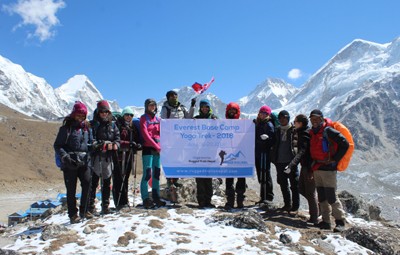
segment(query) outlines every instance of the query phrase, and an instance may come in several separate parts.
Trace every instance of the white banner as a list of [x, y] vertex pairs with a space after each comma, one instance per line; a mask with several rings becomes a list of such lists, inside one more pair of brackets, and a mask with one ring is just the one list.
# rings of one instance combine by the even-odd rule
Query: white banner
[[223, 119], [214, 120], [212, 119], [161, 119], [161, 162], [166, 177], [195, 177], [204, 178], [219, 177], [226, 178], [249, 177], [253, 176], [254, 158], [255, 126], [251, 120]]

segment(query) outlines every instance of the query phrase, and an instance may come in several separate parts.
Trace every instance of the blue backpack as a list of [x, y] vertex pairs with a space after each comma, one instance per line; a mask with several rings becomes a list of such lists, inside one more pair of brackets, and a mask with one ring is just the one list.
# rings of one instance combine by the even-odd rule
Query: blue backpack
[[[56, 152], [55, 153], [55, 162], [57, 167], [60, 168], [61, 168], [62, 164], [61, 160], [61, 156]], [[67, 137], [64, 144], [66, 144], [69, 138], [71, 131], [71, 129], [68, 129], [67, 132]]]

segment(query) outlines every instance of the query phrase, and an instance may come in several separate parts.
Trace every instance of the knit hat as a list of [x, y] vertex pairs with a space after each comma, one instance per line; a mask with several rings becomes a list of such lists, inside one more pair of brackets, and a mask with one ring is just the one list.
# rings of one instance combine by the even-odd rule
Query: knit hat
[[229, 115], [229, 110], [232, 109], [236, 109], [237, 113], [235, 114], [234, 119], [239, 119], [240, 115], [240, 106], [236, 103], [232, 102], [228, 104], [226, 108], [225, 117], [228, 118], [229, 118], [228, 113]]
[[110, 111], [110, 106], [108, 102], [106, 101], [108, 100], [102, 100], [98, 102], [97, 105], [97, 110], [99, 111], [103, 111], [105, 110]]
[[173, 90], [171, 90], [166, 93], [166, 98], [168, 101], [169, 97], [171, 97], [173, 95], [177, 95], [177, 92]]
[[73, 107], [72, 111], [70, 115], [72, 116], [70, 117], [74, 117], [79, 114], [85, 115], [86, 118], [87, 114], [87, 108], [82, 102], [78, 101], [76, 101]]
[[[151, 98], [149, 98], [145, 100], [145, 105], [144, 103], [145, 108], [145, 112], [151, 114], [156, 114], [157, 112], [157, 104], [155, 100]], [[153, 111], [155, 112], [149, 112], [148, 107], [151, 104], [155, 104], [156, 106], [155, 110]]]
[[200, 102], [200, 109], [202, 106], [206, 106], [210, 107], [210, 101], [206, 99], [202, 99]]
[[259, 113], [263, 112], [268, 114], [269, 116], [271, 113], [272, 112], [270, 107], [266, 105], [262, 106], [259, 110]]
[[309, 118], [311, 118], [313, 116], [321, 117], [322, 118], [324, 117], [322, 111], [319, 110], [319, 109], [315, 109], [311, 111]]
[[124, 108], [122, 112], [122, 116], [126, 115], [124, 114], [129, 114], [134, 115], [134, 113], [131, 107], [128, 106]]
[[295, 117], [295, 121], [300, 122], [303, 124], [303, 127], [309, 126], [308, 125], [309, 122], [307, 116], [303, 114], [300, 114]]
[[287, 118], [288, 120], [290, 119], [290, 115], [288, 111], [284, 110], [280, 111], [278, 115], [278, 119], [282, 118], [283, 117]]

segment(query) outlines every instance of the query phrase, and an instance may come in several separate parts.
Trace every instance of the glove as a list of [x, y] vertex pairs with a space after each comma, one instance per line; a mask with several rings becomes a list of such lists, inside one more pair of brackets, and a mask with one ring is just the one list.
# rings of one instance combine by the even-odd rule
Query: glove
[[129, 146], [131, 146], [129, 147], [133, 149], [137, 148], [137, 144], [136, 143], [132, 141], [133, 142], [130, 142]]
[[65, 155], [67, 156], [63, 157], [63, 161], [68, 167], [68, 165], [71, 166], [77, 166], [77, 162], [70, 157], [70, 155]]
[[191, 107], [194, 107], [196, 102], [196, 98], [192, 98], [191, 101]]
[[290, 165], [289, 165], [285, 167], [284, 172], [284, 173], [289, 174], [291, 173], [291, 169]]
[[136, 149], [138, 150], [142, 150], [142, 146], [139, 142], [137, 145], [136, 143]]
[[269, 138], [270, 137], [266, 134], [262, 134], [261, 136], [260, 134], [260, 138], [263, 140], [265, 140]]

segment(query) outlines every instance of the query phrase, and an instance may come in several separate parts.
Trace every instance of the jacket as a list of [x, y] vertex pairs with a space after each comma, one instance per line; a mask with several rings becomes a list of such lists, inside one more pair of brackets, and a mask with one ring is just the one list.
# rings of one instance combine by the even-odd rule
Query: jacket
[[[312, 129], [309, 131], [310, 137], [310, 152], [312, 160], [312, 170], [337, 170], [337, 164], [344, 155], [349, 147], [349, 144], [347, 140], [341, 133], [330, 126], [331, 120], [326, 117], [325, 121], [320, 128], [316, 129]], [[329, 141], [324, 141], [324, 131]], [[332, 143], [327, 149], [326, 143]]]

